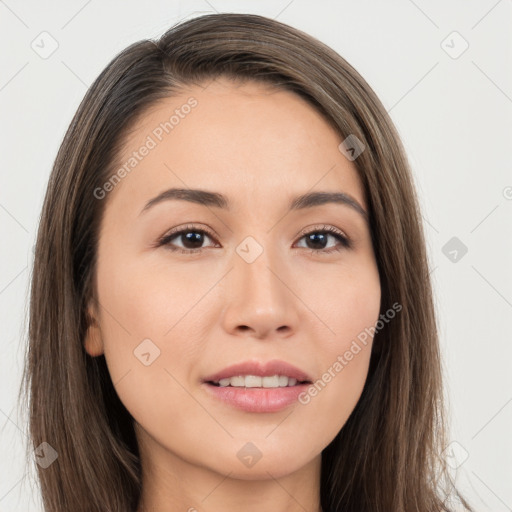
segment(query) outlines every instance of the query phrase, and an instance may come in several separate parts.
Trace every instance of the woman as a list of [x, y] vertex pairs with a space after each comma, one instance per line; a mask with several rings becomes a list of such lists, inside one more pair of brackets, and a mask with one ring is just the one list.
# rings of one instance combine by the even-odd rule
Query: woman
[[378, 98], [357, 71], [329, 47], [298, 30], [255, 14], [217, 14], [198, 17], [173, 27], [158, 40], [137, 42], [115, 57], [89, 89], [62, 143], [50, 178], [37, 239], [30, 305], [29, 348], [24, 382], [30, 413], [30, 430], [46, 512], [211, 510], [336, 511], [449, 511], [451, 493], [472, 510], [453, 487], [442, 453], [446, 445], [439, 348], [424, 237], [411, 173], [397, 132]]

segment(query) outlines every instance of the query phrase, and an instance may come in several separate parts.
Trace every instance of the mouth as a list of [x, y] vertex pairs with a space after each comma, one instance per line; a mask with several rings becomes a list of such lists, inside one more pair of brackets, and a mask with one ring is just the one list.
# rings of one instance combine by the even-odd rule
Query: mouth
[[296, 367], [283, 361], [275, 360], [267, 362], [252, 360], [233, 365], [203, 379], [203, 389], [214, 399], [227, 405], [249, 413], [268, 413], [277, 412], [297, 403], [300, 396], [312, 382], [312, 377]]
[[273, 389], [278, 388], [291, 387], [304, 384], [311, 384], [311, 381], [307, 380], [299, 380], [296, 378], [285, 375], [276, 375], [271, 376], [241, 375], [225, 378], [215, 381], [206, 381], [207, 384], [218, 387], [251, 388]]
[[312, 377], [305, 372], [293, 365], [281, 360], [273, 360], [265, 362], [253, 359], [232, 365], [214, 374], [205, 377], [202, 381], [214, 386], [221, 387], [269, 388], [277, 388], [294, 386], [298, 384], [312, 384]]

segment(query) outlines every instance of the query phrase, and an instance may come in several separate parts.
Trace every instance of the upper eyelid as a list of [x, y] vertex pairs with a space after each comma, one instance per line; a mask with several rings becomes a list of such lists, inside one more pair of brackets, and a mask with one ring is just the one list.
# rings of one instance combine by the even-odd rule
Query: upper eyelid
[[326, 231], [330, 234], [336, 233], [343, 236], [348, 239], [349, 238], [345, 231], [338, 228], [334, 226], [326, 224], [321, 225], [316, 225], [307, 228], [303, 228], [296, 236], [304, 236], [312, 232], [319, 232]]
[[204, 227], [200, 226], [196, 226], [186, 225], [186, 226], [174, 228], [162, 236], [161, 239], [167, 238], [171, 236], [182, 234], [183, 232], [194, 231], [201, 231], [205, 233], [212, 238], [216, 238], [214, 234], [208, 229]]

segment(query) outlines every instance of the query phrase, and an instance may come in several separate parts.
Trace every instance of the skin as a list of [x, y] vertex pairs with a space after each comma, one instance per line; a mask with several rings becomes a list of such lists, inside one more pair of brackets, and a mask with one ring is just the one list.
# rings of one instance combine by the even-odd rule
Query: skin
[[[95, 282], [97, 301], [91, 300], [89, 312], [94, 319], [84, 344], [90, 356], [104, 355], [119, 397], [133, 417], [143, 465], [143, 502], [145, 511], [309, 511], [320, 511], [320, 482], [321, 452], [342, 428], [359, 399], [367, 376], [372, 339], [306, 405], [295, 403], [276, 413], [249, 413], [220, 402], [206, 393], [201, 379], [232, 364], [250, 359], [282, 359], [306, 371], [316, 382], [348, 350], [358, 334], [378, 321], [381, 295], [379, 276], [368, 226], [362, 216], [346, 205], [329, 204], [288, 212], [290, 198], [311, 191], [346, 192], [367, 211], [363, 188], [355, 167], [337, 148], [343, 140], [308, 103], [293, 93], [250, 82], [241, 85], [223, 78], [191, 88], [152, 107], [131, 132], [119, 160], [121, 166], [157, 126], [193, 96], [199, 104], [109, 192], [100, 234]], [[233, 205], [229, 211], [181, 200], [165, 201], [139, 215], [147, 202], [169, 187], [198, 188], [225, 194]], [[213, 232], [215, 238], [205, 235], [199, 253], [183, 254], [154, 244], [173, 228], [190, 225]], [[341, 243], [330, 234], [325, 244], [310, 244], [300, 230], [320, 232], [325, 225], [335, 227], [353, 242], [353, 248], [324, 253]], [[147, 367], [133, 354], [144, 338], [152, 341], [161, 354]], [[250, 264], [235, 251], [247, 236], [253, 237], [264, 251]], [[248, 468], [236, 455], [248, 441], [262, 452], [257, 463]], [[193, 248], [182, 235], [171, 242], [180, 249]]]

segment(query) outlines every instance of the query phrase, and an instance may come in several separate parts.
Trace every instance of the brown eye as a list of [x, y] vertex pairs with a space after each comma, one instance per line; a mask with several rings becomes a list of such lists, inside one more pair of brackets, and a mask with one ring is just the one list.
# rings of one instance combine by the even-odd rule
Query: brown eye
[[[158, 242], [158, 246], [163, 246], [172, 251], [179, 251], [183, 253], [196, 253], [201, 251], [204, 247], [201, 246], [205, 243], [205, 238], [213, 239], [213, 236], [208, 231], [190, 226], [177, 230], [175, 230], [165, 236]], [[178, 240], [182, 245], [181, 247], [175, 244], [174, 240]]]
[[[303, 234], [301, 238], [306, 240], [306, 248], [310, 249], [315, 253], [329, 253], [342, 250], [343, 249], [350, 249], [352, 245], [349, 239], [343, 233], [332, 227], [323, 227], [325, 228], [312, 230]], [[339, 244], [327, 249], [326, 247], [330, 238], [338, 240]]]

